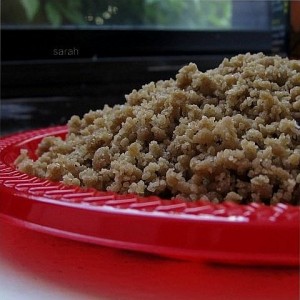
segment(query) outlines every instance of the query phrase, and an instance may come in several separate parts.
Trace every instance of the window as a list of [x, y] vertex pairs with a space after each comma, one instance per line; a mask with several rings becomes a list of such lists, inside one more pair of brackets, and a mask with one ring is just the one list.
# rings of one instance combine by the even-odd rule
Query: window
[[148, 29], [150, 28], [163, 29], [171, 28], [175, 30], [182, 29], [193, 29], [191, 30], [217, 28], [221, 29], [230, 28], [231, 24], [232, 0], [214, 1], [203, 0], [201, 1], [187, 0], [116, 0], [112, 1], [106, 0], [91, 1], [79, 0], [63, 0], [59, 1], [55, 0], [17, 0], [15, 1], [5, 1], [3, 7], [4, 12], [3, 23], [14, 25], [28, 25], [48, 27], [70, 26], [91, 27], [118, 27]]

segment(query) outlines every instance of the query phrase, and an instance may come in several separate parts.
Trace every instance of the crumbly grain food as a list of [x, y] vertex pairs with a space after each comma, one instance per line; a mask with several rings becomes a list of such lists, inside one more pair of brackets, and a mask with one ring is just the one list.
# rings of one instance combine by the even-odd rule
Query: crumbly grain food
[[175, 197], [190, 200], [207, 199], [213, 202], [228, 200], [240, 203], [259, 202], [270, 204], [281, 202], [299, 205], [300, 193], [300, 129], [298, 124], [300, 117], [300, 62], [277, 56], [266, 56], [261, 53], [254, 54], [246, 53], [225, 60], [215, 69], [202, 72], [192, 63], [180, 69], [175, 79], [149, 83], [127, 95], [125, 104], [87, 112], [83, 117], [73, 116], [68, 123], [68, 132], [65, 141], [58, 137], [45, 137], [37, 148], [38, 160], [32, 160], [24, 149], [16, 161], [17, 169], [32, 175], [56, 181], [61, 181], [68, 185], [75, 185], [123, 193], [135, 193], [142, 196], [155, 195], [165, 198]]

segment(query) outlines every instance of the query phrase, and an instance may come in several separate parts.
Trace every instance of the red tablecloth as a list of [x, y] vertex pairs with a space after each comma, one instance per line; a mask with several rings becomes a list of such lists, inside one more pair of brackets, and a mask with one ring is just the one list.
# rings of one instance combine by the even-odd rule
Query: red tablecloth
[[[212, 300], [223, 299], [256, 300], [299, 299], [299, 268], [250, 267], [219, 265], [172, 260], [144, 254], [107, 248], [59, 238], [11, 225], [0, 219], [0, 280], [3, 277], [0, 295], [20, 295], [13, 300], [24, 299], [29, 299], [36, 295], [42, 296], [52, 290], [61, 292], [51, 298], [56, 300], [77, 299], [136, 299], [199, 299]], [[25, 290], [26, 285], [21, 281], [30, 282], [30, 291]], [[14, 275], [20, 278], [7, 278]], [[6, 272], [6, 277], [1, 272]]]

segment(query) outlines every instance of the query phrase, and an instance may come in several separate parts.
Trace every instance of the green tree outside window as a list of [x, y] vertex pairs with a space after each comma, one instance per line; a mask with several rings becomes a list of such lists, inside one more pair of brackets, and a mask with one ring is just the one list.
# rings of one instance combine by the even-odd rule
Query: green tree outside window
[[55, 27], [66, 25], [85, 26], [126, 26], [158, 28], [191, 29], [226, 29], [231, 27], [232, 0], [126, 0], [100, 0], [96, 1], [78, 0], [18, 0], [14, 1], [8, 0], [2, 1], [2, 24], [19, 25], [49, 25]]

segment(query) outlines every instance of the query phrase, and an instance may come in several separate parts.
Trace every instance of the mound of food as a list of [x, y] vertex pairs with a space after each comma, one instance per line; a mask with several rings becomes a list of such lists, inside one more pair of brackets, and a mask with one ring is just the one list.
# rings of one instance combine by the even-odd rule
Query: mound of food
[[133, 90], [126, 98], [125, 105], [106, 106], [102, 109], [86, 113], [83, 117], [73, 116], [68, 123], [68, 133], [65, 140], [57, 137], [44, 137], [37, 150], [38, 159], [34, 161], [28, 156], [26, 149], [22, 151], [16, 162], [18, 169], [32, 175], [73, 185], [123, 193], [133, 193], [144, 196], [157, 195], [163, 198], [183, 198], [188, 200], [207, 199], [213, 202], [220, 202], [230, 200], [240, 203], [259, 202], [270, 204], [281, 202], [298, 205], [300, 197], [300, 130], [298, 122], [300, 118], [300, 61], [291, 60], [277, 56], [266, 56], [262, 53], [254, 54], [246, 53], [225, 60], [215, 69], [202, 72], [192, 63], [180, 69], [175, 79], [146, 84], [139, 90]]

